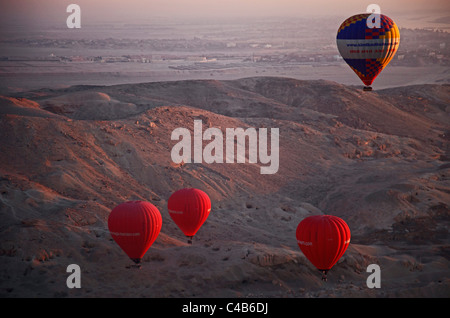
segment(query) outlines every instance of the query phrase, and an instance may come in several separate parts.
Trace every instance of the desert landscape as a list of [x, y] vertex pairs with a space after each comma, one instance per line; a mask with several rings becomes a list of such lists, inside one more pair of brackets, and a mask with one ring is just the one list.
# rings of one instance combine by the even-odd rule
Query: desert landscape
[[[192, 80], [104, 86], [77, 86], [61, 89], [43, 89], [2, 97], [1, 110], [1, 257], [1, 292], [3, 297], [447, 297], [449, 293], [449, 174], [448, 123], [449, 85], [422, 85], [363, 92], [361, 88], [324, 80], [308, 81], [275, 77], [252, 77], [235, 80]], [[205, 127], [256, 127], [276, 127], [280, 129], [280, 168], [275, 175], [261, 175], [258, 164], [173, 164], [169, 153], [176, 142], [171, 140], [171, 132], [179, 126], [192, 130], [194, 119], [201, 119]], [[144, 258], [141, 270], [129, 268], [130, 260], [111, 238], [107, 226], [108, 213], [118, 204], [128, 200], [144, 200], [153, 203], [164, 217], [161, 233]], [[314, 214], [331, 214], [343, 218], [351, 228], [352, 238], [348, 250], [331, 271], [327, 282], [321, 281], [320, 274], [301, 253], [295, 238], [295, 230], [301, 219]], [[211, 214], [190, 245], [168, 215], [167, 200], [174, 191], [186, 187], [200, 188], [210, 196], [212, 203]], [[68, 264], [78, 264], [82, 272], [82, 289], [67, 289]], [[379, 264], [381, 269], [381, 289], [369, 289], [366, 284], [368, 264]]]
[[[2, 3], [0, 26], [0, 298], [213, 298], [217, 299], [346, 298], [448, 298], [450, 294], [450, 146], [450, 45], [448, 3], [426, 3], [408, 0], [408, 10], [393, 2], [380, 0], [383, 10], [396, 21], [402, 38], [395, 57], [373, 83], [373, 91], [363, 91], [363, 84], [338, 53], [335, 33], [344, 19], [365, 9], [359, 1], [331, 2], [314, 1], [305, 5], [283, 0], [284, 7], [265, 1], [255, 8], [251, 2], [228, 0], [214, 9], [209, 1], [177, 1], [173, 8], [160, 3], [133, 0], [127, 3], [78, 0], [83, 9], [81, 29], [67, 29], [66, 3], [43, 0], [26, 11], [25, 0]], [[170, 154], [177, 141], [170, 136], [179, 127], [194, 131], [194, 121], [201, 120], [203, 130], [216, 127], [225, 135], [227, 128], [279, 129], [279, 166], [274, 174], [260, 174], [264, 163], [175, 163]], [[136, 268], [108, 231], [108, 215], [118, 204], [133, 200], [148, 201], [157, 207], [163, 217], [160, 235], [145, 255], [140, 269]], [[324, 214], [337, 216], [346, 221], [352, 234], [348, 250], [328, 274], [327, 282], [301, 251], [296, 239], [296, 227], [305, 217]], [[168, 197], [179, 189], [192, 187], [206, 192], [213, 205], [209, 216], [190, 244], [167, 212]], [[81, 288], [68, 288], [68, 265], [77, 264], [81, 271]], [[371, 288], [367, 283], [370, 264], [380, 265], [380, 288]], [[315, 7], [322, 15], [312, 15]]]

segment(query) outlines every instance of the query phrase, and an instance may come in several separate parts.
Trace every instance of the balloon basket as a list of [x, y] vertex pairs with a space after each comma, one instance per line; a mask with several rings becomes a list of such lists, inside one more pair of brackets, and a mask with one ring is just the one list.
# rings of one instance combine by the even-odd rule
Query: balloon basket
[[321, 280], [326, 282], [327, 280], [327, 276], [328, 270], [319, 270], [322, 272], [322, 276]]
[[371, 86], [365, 86], [363, 89], [363, 91], [372, 91], [373, 90]]
[[142, 269], [141, 268], [142, 265], [140, 264], [141, 260], [140, 258], [132, 258], [131, 260], [136, 264], [132, 264], [125, 267], [128, 268]]
[[192, 245], [193, 236], [188, 236], [187, 239], [188, 237], [187, 243], [190, 245]]

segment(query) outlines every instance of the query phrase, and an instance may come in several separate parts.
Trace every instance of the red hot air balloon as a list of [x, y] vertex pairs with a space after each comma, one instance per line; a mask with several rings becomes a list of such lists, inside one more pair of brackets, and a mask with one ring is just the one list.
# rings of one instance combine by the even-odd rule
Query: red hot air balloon
[[130, 201], [121, 204], [114, 208], [111, 212], [108, 219], [108, 225], [111, 236], [127, 255], [137, 264], [139, 264], [143, 256], [154, 242], [159, 234], [162, 226], [162, 218], [158, 209], [151, 203], [143, 201]]
[[185, 188], [187, 189], [182, 189], [175, 192], [171, 195], [168, 201], [168, 212], [172, 219], [188, 238], [189, 238], [188, 243], [192, 244], [192, 238], [197, 232], [206, 220], [211, 210], [211, 203], [210, 199], [206, 193], [198, 189], [192, 188]]
[[322, 279], [326, 281], [326, 274], [337, 262], [342, 256], [348, 248], [350, 240], [350, 230], [345, 221], [338, 217], [330, 215], [315, 215], [303, 219], [298, 225], [296, 232], [297, 243], [304, 254], [313, 265], [323, 273]]

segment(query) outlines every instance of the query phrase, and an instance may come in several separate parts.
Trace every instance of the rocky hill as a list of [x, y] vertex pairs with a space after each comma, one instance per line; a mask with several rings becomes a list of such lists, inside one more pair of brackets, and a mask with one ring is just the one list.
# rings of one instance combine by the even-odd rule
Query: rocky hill
[[[420, 85], [365, 92], [358, 88], [325, 81], [303, 81], [286, 78], [258, 77], [230, 81], [196, 80], [104, 86], [75, 86], [65, 89], [43, 89], [0, 98], [0, 261], [0, 296], [5, 297], [308, 297], [326, 296], [347, 297], [367, 296], [388, 297], [447, 297], [450, 293], [449, 266], [450, 173], [449, 126], [450, 85]], [[173, 163], [170, 151], [177, 142], [171, 139], [171, 132], [178, 127], [194, 130], [194, 120], [201, 119], [204, 129], [217, 126], [225, 135], [226, 128], [279, 128], [279, 168], [276, 174], [260, 174], [261, 163]], [[111, 238], [107, 226], [108, 213], [120, 202], [138, 199], [148, 201], [157, 206], [164, 218], [161, 233], [146, 255], [141, 270], [127, 268], [131, 262]], [[301, 253], [295, 238], [295, 228], [305, 216], [324, 213], [339, 216], [347, 222], [352, 232], [350, 247], [340, 261], [330, 272], [328, 282], [322, 282], [318, 272]], [[167, 200], [173, 191], [186, 187], [195, 187], [207, 192], [212, 201], [212, 212], [190, 246], [167, 212]], [[380, 264], [382, 272], [382, 289], [368, 289], [366, 267], [373, 263]], [[82, 271], [82, 289], [67, 289], [68, 264], [79, 264]]]

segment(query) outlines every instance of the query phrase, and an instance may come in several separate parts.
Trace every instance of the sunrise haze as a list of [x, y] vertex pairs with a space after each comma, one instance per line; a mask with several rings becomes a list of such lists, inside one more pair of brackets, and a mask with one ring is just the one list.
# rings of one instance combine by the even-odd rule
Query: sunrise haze
[[70, 1], [56, 1], [44, 0], [40, 1], [19, 0], [15, 1], [1, 1], [2, 9], [0, 15], [3, 21], [18, 23], [32, 22], [64, 22], [67, 16], [65, 10], [70, 3], [77, 3], [82, 9], [83, 18], [86, 23], [90, 23], [110, 21], [124, 21], [131, 22], [154, 17], [194, 18], [223, 17], [240, 17], [287, 16], [302, 17], [314, 15], [346, 15], [365, 11], [368, 5], [374, 3], [381, 7], [382, 12], [399, 15], [404, 14], [416, 15], [438, 13], [446, 15], [450, 8], [448, 1], [442, 0], [418, 1], [366, 1], [368, 2], [354, 0], [346, 1], [327, 1], [323, 0], [307, 1], [283, 0], [278, 1], [268, 0], [246, 0], [242, 1], [234, 0], [193, 0], [189, 1], [177, 0], [168, 1], [156, 0], [149, 1], [141, 0], [120, 1], [116, 0], [110, 0], [90, 1], [86, 0]]

